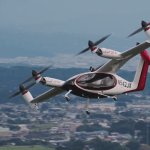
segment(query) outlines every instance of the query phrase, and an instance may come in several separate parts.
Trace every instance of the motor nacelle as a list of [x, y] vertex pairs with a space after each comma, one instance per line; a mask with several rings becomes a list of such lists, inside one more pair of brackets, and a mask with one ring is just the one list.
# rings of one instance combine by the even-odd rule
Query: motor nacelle
[[33, 100], [33, 98], [30, 92], [26, 90], [27, 91], [22, 92], [22, 95], [24, 99], [32, 109], [37, 110], [38, 110], [38, 108], [37, 103], [31, 103], [29, 102]]
[[113, 59], [120, 59], [121, 57], [120, 53], [121, 55], [121, 53], [110, 49], [102, 48], [98, 48], [95, 53], [99, 56], [106, 58]]
[[44, 76], [40, 82], [44, 85], [54, 87], [62, 87], [62, 86], [65, 82], [61, 80], [53, 78], [45, 77]]
[[145, 33], [147, 36], [150, 41], [150, 22], [148, 25], [146, 22], [142, 21], [142, 26], [144, 29]]

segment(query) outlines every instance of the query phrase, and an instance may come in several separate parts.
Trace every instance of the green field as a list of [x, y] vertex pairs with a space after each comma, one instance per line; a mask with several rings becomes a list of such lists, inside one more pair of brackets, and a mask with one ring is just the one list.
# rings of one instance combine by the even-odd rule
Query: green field
[[51, 124], [53, 123], [49, 124], [42, 124], [38, 125], [34, 124], [31, 124], [32, 128], [31, 129], [32, 131], [36, 131], [50, 129], [52, 127], [57, 127], [59, 125], [55, 124]]
[[56, 150], [52, 148], [43, 148], [39, 146], [35, 146], [31, 148], [32, 147], [22, 146], [10, 146], [6, 147], [0, 147], [0, 150]]

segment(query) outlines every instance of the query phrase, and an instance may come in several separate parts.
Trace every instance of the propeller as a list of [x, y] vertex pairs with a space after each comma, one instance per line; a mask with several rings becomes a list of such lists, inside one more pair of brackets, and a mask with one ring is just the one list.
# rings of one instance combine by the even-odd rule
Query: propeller
[[52, 65], [50, 65], [50, 66], [44, 69], [39, 72], [35, 71], [37, 70], [32, 70], [32, 77], [29, 78], [22, 83], [23, 84], [24, 84], [32, 80], [32, 79], [36, 79], [41, 76], [39, 75], [41, 74], [48, 70]]
[[36, 82], [34, 82], [30, 84], [26, 87], [22, 85], [19, 86], [19, 91], [8, 97], [8, 100], [20, 94], [21, 93], [25, 93], [25, 92], [36, 84]]
[[101, 43], [108, 38], [111, 34], [110, 34], [108, 35], [107, 35], [102, 38], [101, 39], [94, 43], [93, 42], [89, 40], [88, 43], [88, 45], [89, 47], [83, 50], [76, 55], [76, 56], [86, 52], [91, 49], [92, 50], [94, 48], [96, 48], [94, 47]]
[[131, 34], [126, 38], [128, 38], [142, 31], [143, 30], [147, 29], [147, 25], [148, 27], [149, 23], [147, 23], [144, 21], [141, 22], [142, 27], [138, 29]]

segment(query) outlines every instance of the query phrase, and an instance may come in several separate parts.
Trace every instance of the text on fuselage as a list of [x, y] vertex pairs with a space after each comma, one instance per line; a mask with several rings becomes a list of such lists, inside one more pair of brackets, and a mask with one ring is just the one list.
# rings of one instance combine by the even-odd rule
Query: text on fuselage
[[125, 81], [119, 80], [118, 79], [118, 84], [122, 86], [127, 88], [131, 88], [131, 83]]

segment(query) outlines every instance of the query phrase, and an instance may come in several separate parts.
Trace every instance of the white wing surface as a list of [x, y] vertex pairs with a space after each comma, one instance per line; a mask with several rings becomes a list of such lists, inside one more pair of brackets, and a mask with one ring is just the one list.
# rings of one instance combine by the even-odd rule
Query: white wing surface
[[109, 61], [109, 62], [105, 64], [97, 70], [95, 71], [98, 72], [105, 72], [116, 73], [116, 71], [122, 67], [125, 63], [133, 57], [140, 53], [141, 52], [149, 47], [150, 47], [150, 42], [148, 41], [145, 42], [134, 47], [128, 50], [123, 52], [122, 54], [121, 52], [121, 58], [119, 59], [113, 59]]
[[29, 102], [34, 103], [40, 103], [53, 97], [65, 91], [60, 88], [56, 87], [52, 89], [37, 97], [31, 101]]

